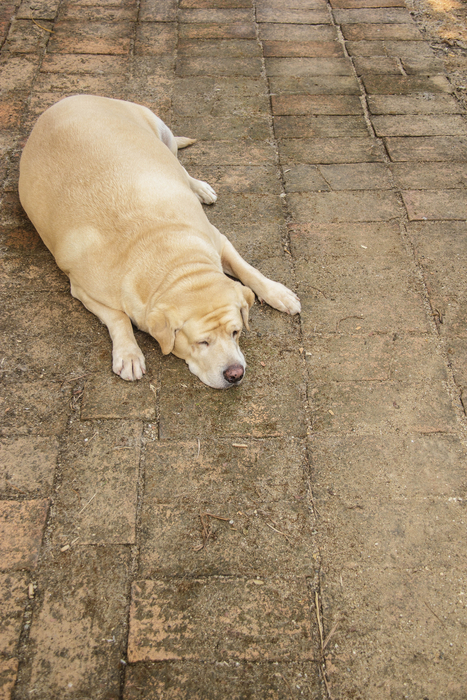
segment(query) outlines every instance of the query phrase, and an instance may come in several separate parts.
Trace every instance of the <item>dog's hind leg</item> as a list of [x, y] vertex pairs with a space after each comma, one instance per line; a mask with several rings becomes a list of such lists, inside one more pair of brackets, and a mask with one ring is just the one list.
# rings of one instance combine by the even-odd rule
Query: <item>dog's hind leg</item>
[[144, 356], [136, 342], [130, 318], [122, 311], [110, 308], [92, 299], [79, 287], [71, 283], [71, 295], [80, 300], [86, 308], [98, 317], [107, 327], [113, 344], [112, 357], [113, 361], [112, 366], [113, 371], [123, 379], [129, 381], [140, 379], [146, 371]]

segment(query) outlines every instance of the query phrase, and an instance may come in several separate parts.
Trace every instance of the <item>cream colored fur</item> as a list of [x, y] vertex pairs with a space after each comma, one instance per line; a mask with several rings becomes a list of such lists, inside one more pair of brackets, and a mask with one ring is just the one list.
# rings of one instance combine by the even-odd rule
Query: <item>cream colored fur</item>
[[[238, 345], [239, 336], [254, 300], [252, 291], [274, 308], [293, 314], [300, 312], [300, 304], [295, 294], [281, 284], [269, 280], [242, 259], [225, 236], [209, 223], [201, 203], [212, 204], [217, 198], [209, 184], [190, 177], [176, 157], [177, 149], [193, 143], [191, 139], [175, 138], [166, 125], [147, 108], [127, 102], [92, 96], [74, 96], [58, 102], [39, 118], [26, 145], [21, 159], [19, 188], [21, 203], [58, 265], [70, 278], [72, 296], [77, 298], [108, 327], [113, 344], [113, 371], [126, 380], [140, 379], [145, 372], [145, 359], [135, 340], [131, 322], [156, 338], [164, 355], [172, 352], [186, 361], [191, 371], [212, 388], [227, 388], [242, 380], [231, 380], [244, 371], [245, 361]], [[243, 285], [227, 277], [224, 272], [242, 281]]]

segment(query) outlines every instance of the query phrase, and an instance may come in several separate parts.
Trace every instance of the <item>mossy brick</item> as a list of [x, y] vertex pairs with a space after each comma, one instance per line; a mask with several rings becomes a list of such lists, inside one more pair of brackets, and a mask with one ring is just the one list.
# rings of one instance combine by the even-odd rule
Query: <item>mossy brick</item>
[[125, 55], [129, 53], [134, 24], [127, 22], [109, 23], [89, 22], [90, 23], [62, 21], [54, 24], [54, 33], [51, 37], [48, 44], [48, 51], [52, 53], [63, 53], [68, 54], [72, 53], [116, 55]]
[[381, 146], [375, 139], [365, 138], [323, 138], [321, 139], [282, 139], [279, 143], [279, 151], [281, 163], [286, 166], [292, 163], [331, 164], [344, 163], [376, 162], [385, 160]]
[[467, 138], [462, 136], [457, 137], [451, 136], [433, 136], [429, 137], [390, 137], [385, 140], [389, 155], [392, 161], [402, 162], [413, 161], [444, 162], [448, 161], [457, 162], [463, 162], [467, 160]]
[[29, 643], [28, 675], [21, 680], [21, 692], [29, 694], [29, 689], [36, 688], [34, 694], [42, 700], [54, 697], [63, 697], [70, 693], [99, 700], [108, 700], [119, 694], [121, 661], [125, 648], [125, 633], [126, 602], [130, 572], [130, 553], [125, 547], [81, 547], [77, 546], [64, 552], [55, 552], [50, 556], [38, 582], [41, 595], [30, 630]]
[[227, 660], [245, 661], [252, 660], [285, 661], [312, 660], [316, 653], [316, 640], [312, 635], [309, 611], [311, 592], [305, 578], [270, 579], [213, 577], [206, 579], [197, 578], [184, 582], [158, 580], [152, 581], [138, 580], [133, 583], [132, 590], [128, 652], [129, 661], [201, 660], [205, 662]]
[[440, 93], [422, 93], [424, 94], [406, 95], [369, 95], [367, 98], [368, 105], [371, 113], [375, 115], [384, 114], [404, 115], [429, 114], [453, 114], [462, 113], [462, 108], [459, 103], [453, 96]]
[[20, 5], [17, 11], [16, 16], [17, 19], [32, 19], [49, 20], [53, 21], [56, 17], [58, 9], [60, 5], [60, 0], [45, 0], [39, 4], [35, 3], [34, 0], [23, 0]]
[[79, 54], [46, 54], [39, 70], [43, 73], [74, 74], [95, 74], [108, 76], [125, 74], [129, 66], [129, 58], [121, 56], [87, 55]]
[[6, 60], [5, 56], [0, 62], [0, 82], [3, 91], [30, 90], [39, 66], [39, 57], [33, 56], [11, 56]]
[[224, 58], [237, 58], [250, 59], [256, 57], [261, 57], [262, 53], [258, 41], [245, 39], [226, 39], [222, 40], [216, 39], [199, 41], [195, 39], [189, 40], [178, 40], [177, 53], [178, 57], [215, 57], [219, 59]]
[[325, 57], [343, 57], [343, 49], [341, 45], [335, 41], [275, 41], [263, 41], [262, 44], [265, 57]]
[[393, 24], [386, 24], [365, 23], [361, 24], [347, 24], [340, 26], [345, 40], [350, 41], [422, 41], [423, 37], [420, 31], [415, 24], [411, 23]]
[[27, 20], [15, 20], [12, 21], [7, 37], [6, 46], [11, 53], [20, 54], [38, 53], [43, 52], [49, 40], [53, 24], [43, 20], [43, 28], [37, 26], [34, 22]]
[[308, 25], [286, 24], [282, 23], [278, 24], [274, 23], [269, 24], [265, 23], [259, 25], [259, 38], [263, 41], [288, 41], [292, 42], [317, 41], [332, 41], [337, 39], [337, 31], [335, 27], [329, 24], [319, 25]]
[[393, 192], [384, 190], [367, 190], [359, 191], [343, 190], [339, 191], [316, 193], [309, 192], [305, 193], [291, 193], [288, 197], [288, 202], [294, 221], [301, 222], [314, 221], [318, 223], [324, 223], [362, 221], [388, 221], [401, 215], [402, 209], [397, 197]]
[[273, 115], [363, 115], [363, 109], [359, 96], [349, 95], [271, 95], [271, 102]]
[[460, 189], [451, 189], [449, 190], [415, 190], [403, 191], [402, 195], [408, 214], [409, 220], [467, 220], [467, 202], [464, 191]]
[[40, 499], [36, 500], [14, 501], [0, 501], [0, 570], [5, 571], [13, 571], [23, 569], [34, 569], [37, 564], [49, 507], [49, 499]]
[[96, 6], [78, 5], [67, 3], [61, 6], [57, 17], [58, 21], [68, 20], [71, 21], [96, 22], [109, 22], [136, 21], [138, 17], [138, 8], [135, 2], [121, 3], [120, 6]]

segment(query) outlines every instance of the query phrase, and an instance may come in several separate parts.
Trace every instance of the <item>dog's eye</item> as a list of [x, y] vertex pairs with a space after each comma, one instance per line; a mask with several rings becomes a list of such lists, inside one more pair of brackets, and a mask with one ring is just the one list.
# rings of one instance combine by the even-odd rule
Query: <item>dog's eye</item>
[[202, 341], [198, 342], [198, 345], [209, 346], [209, 342], [207, 341]]

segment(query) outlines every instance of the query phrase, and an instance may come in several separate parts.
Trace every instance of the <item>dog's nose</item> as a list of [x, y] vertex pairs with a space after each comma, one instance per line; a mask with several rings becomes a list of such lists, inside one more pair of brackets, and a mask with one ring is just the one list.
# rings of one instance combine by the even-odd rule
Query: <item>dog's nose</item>
[[239, 364], [233, 364], [226, 369], [223, 373], [224, 377], [228, 382], [232, 384], [238, 382], [243, 378], [244, 372], [243, 367]]

